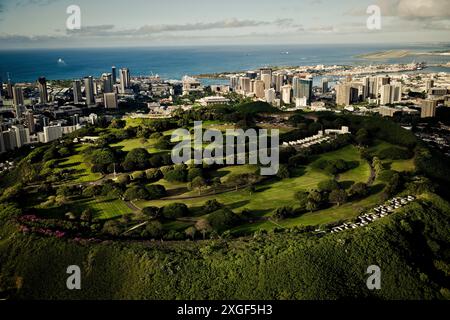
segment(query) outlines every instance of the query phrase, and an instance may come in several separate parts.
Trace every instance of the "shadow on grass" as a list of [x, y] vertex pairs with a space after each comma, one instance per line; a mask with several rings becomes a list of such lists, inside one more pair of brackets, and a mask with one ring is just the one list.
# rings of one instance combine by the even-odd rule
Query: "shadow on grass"
[[243, 200], [245, 201], [240, 201], [232, 203], [227, 205], [228, 208], [232, 210], [242, 207], [246, 205], [251, 202], [248, 200]]
[[356, 183], [353, 181], [341, 181], [340, 183], [339, 181], [339, 186], [340, 184], [341, 188], [345, 189], [349, 189]]

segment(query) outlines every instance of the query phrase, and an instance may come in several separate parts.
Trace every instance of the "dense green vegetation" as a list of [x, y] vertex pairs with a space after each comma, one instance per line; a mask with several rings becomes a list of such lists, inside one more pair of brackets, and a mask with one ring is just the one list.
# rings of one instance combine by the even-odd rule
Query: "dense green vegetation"
[[[444, 200], [432, 195], [425, 195], [419, 202], [412, 204], [390, 218], [374, 223], [372, 227], [318, 238], [300, 230], [278, 233], [259, 233], [252, 239], [223, 240], [212, 240], [200, 243], [184, 242], [167, 243], [163, 245], [155, 243], [81, 243], [17, 233], [0, 241], [1, 292], [13, 298], [67, 299], [239, 299], [251, 297], [255, 299], [333, 299], [357, 297], [371, 297], [377, 299], [425, 299], [448, 298], [449, 257], [448, 250], [450, 219], [450, 208]], [[67, 265], [81, 265], [83, 277], [83, 291], [68, 291], [65, 286]], [[372, 264], [378, 264], [382, 269], [382, 289], [378, 291], [369, 291], [366, 286], [366, 268]], [[15, 208], [3, 205], [0, 212], [2, 217], [20, 214]], [[2, 225], [2, 237], [8, 229], [15, 228], [10, 225]], [[151, 229], [158, 230], [157, 224]]]
[[[444, 199], [448, 194], [449, 167], [442, 155], [420, 144], [412, 133], [385, 119], [324, 113], [309, 115], [294, 113], [281, 125], [284, 129], [280, 141], [291, 141], [309, 136], [324, 128], [336, 129], [346, 125], [353, 132], [304, 149], [284, 148], [280, 151], [280, 170], [276, 177], [260, 177], [260, 165], [173, 165], [169, 153], [173, 144], [169, 137], [176, 127], [192, 128], [193, 120], [204, 120], [206, 127], [223, 131], [228, 127], [258, 128], [257, 123], [265, 122], [268, 129], [280, 126], [270, 122], [279, 115], [265, 103], [243, 103], [236, 106], [205, 107], [178, 114], [171, 120], [118, 120], [83, 129], [58, 142], [38, 147], [21, 156], [16, 169], [1, 177], [0, 210], [0, 297], [52, 299], [56, 298], [81, 299], [129, 298], [134, 299], [328, 299], [366, 297], [386, 299], [449, 299], [449, 245], [450, 206]], [[419, 199], [397, 212], [366, 227], [335, 234], [317, 233], [316, 228], [325, 231], [344, 221], [349, 221], [398, 194], [415, 194]], [[66, 268], [74, 263], [83, 269], [83, 290], [73, 293], [65, 289]], [[365, 284], [367, 266], [378, 264], [383, 272], [382, 291], [369, 291]], [[95, 142], [80, 144], [75, 139], [86, 135], [99, 137]]]

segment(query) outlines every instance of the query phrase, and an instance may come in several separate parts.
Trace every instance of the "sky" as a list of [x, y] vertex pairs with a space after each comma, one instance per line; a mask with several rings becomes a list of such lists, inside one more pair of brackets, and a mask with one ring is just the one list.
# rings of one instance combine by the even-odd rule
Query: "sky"
[[[0, 49], [26, 48], [101, 47], [205, 45], [278, 44], [365, 43], [395, 43], [450, 42], [450, 0], [156, 0], [0, 0]], [[66, 22], [70, 15], [66, 11], [70, 5], [78, 5], [81, 13], [81, 28], [77, 30], [67, 30]], [[367, 21], [370, 15], [366, 11], [371, 4], [380, 7], [381, 21], [381, 30], [371, 30], [367, 29]]]

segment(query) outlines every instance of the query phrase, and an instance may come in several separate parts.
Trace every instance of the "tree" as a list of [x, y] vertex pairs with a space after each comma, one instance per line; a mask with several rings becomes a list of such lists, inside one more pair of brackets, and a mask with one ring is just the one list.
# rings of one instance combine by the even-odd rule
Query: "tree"
[[91, 208], [88, 208], [84, 210], [81, 215], [80, 220], [86, 222], [91, 223], [95, 213]]
[[195, 227], [198, 231], [202, 233], [203, 237], [204, 240], [205, 238], [207, 233], [211, 232], [212, 230], [212, 228], [207, 219], [201, 219], [196, 222]]
[[125, 158], [123, 165], [124, 169], [128, 171], [139, 170], [144, 170], [148, 166], [149, 154], [146, 149], [141, 148], [137, 148], [130, 151]]
[[372, 162], [372, 166], [374, 170], [377, 177], [379, 176], [384, 169], [383, 163], [382, 162], [378, 157], [374, 157]]
[[295, 198], [299, 203], [300, 208], [303, 210], [305, 210], [307, 206], [308, 201], [309, 201], [308, 197], [308, 193], [303, 191], [300, 191], [295, 194]]
[[214, 212], [222, 208], [223, 208], [223, 204], [222, 204], [215, 199], [211, 200], [208, 200], [204, 205], [202, 208], [202, 211], [207, 214]]
[[141, 200], [148, 200], [150, 196], [150, 195], [148, 191], [145, 187], [139, 185], [135, 185], [126, 190], [125, 195], [124, 193], [124, 198], [126, 201]]
[[283, 165], [280, 165], [279, 170], [277, 174], [277, 177], [281, 179], [286, 179], [290, 178], [290, 173], [289, 168], [285, 165], [281, 164]]
[[163, 176], [160, 170], [155, 168], [153, 168], [145, 171], [146, 177], [148, 181], [153, 182], [160, 180]]
[[91, 153], [90, 157], [92, 165], [96, 168], [98, 168], [98, 171], [105, 173], [107, 172], [107, 167], [115, 162], [115, 158], [114, 154], [111, 150], [107, 149], [103, 149], [99, 150], [96, 150]]
[[293, 216], [293, 209], [290, 207], [280, 207], [282, 208], [277, 208], [273, 214], [272, 217], [277, 220], [283, 220], [289, 218]]
[[102, 232], [105, 233], [109, 234], [113, 236], [118, 236], [120, 235], [122, 231], [120, 227], [118, 222], [113, 220], [108, 220], [110, 221], [105, 222], [104, 226], [103, 224]]
[[167, 219], [175, 219], [180, 218], [184, 216], [188, 216], [189, 214], [189, 209], [185, 204], [181, 203], [173, 203], [163, 207], [162, 212], [163, 217]]
[[62, 158], [70, 156], [71, 152], [70, 151], [67, 147], [62, 147], [64, 148], [59, 149], [58, 154], [59, 152], [60, 157], [62, 157]]
[[145, 230], [140, 234], [144, 237], [146, 237], [156, 239], [162, 237], [163, 233], [163, 228], [162, 224], [158, 221], [151, 221], [145, 226]]
[[118, 177], [117, 178], [117, 183], [122, 185], [126, 185], [129, 184], [130, 180], [130, 176], [127, 174], [123, 174]]
[[214, 178], [213, 178], [211, 182], [212, 185], [211, 185], [214, 191], [215, 194], [219, 188], [220, 188], [222, 184], [221, 183], [221, 179], [218, 177]]
[[306, 210], [310, 211], [311, 212], [316, 211], [322, 205], [324, 200], [322, 194], [318, 191], [314, 190], [308, 193], [308, 200], [306, 204]]
[[367, 184], [360, 182], [353, 185], [352, 186], [349, 193], [351, 197], [360, 197], [360, 198], [364, 197], [368, 195], [368, 188]]
[[194, 240], [197, 232], [197, 229], [194, 227], [190, 227], [185, 230], [185, 232], [186, 236], [192, 238], [192, 240]]
[[228, 229], [232, 227], [240, 220], [238, 216], [232, 211], [226, 208], [224, 208], [210, 214], [207, 219], [209, 223], [213, 228], [215, 230], [219, 232]]
[[84, 197], [95, 197], [101, 195], [102, 191], [102, 186], [98, 185], [94, 185], [92, 186], [88, 186], [88, 187], [84, 189], [82, 193]]
[[199, 194], [200, 195], [203, 188], [207, 187], [207, 183], [205, 179], [199, 176], [193, 180], [191, 184], [192, 188], [198, 190]]
[[186, 170], [185, 170], [181, 168], [175, 168], [172, 170], [168, 171], [164, 173], [164, 179], [170, 182], [185, 182], [186, 180]]
[[329, 198], [329, 200], [330, 202], [338, 205], [339, 206], [344, 203], [347, 202], [348, 197], [346, 191], [344, 190], [334, 190], [330, 193]]
[[149, 217], [155, 219], [159, 218], [161, 216], [161, 212], [160, 208], [156, 207], [145, 207], [142, 211], [142, 212], [144, 215]]
[[326, 180], [319, 183], [318, 186], [319, 191], [331, 192], [331, 191], [340, 189], [340, 186], [338, 182], [334, 179], [329, 179], [331, 180]]
[[188, 181], [192, 181], [197, 177], [203, 177], [203, 173], [202, 169], [198, 168], [191, 168], [190, 170], [189, 168], [187, 175], [187, 179]]
[[160, 199], [166, 196], [167, 194], [167, 192], [164, 186], [160, 185], [149, 185], [147, 188], [147, 190], [149, 194], [148, 200], [153, 200]]
[[370, 144], [370, 139], [368, 131], [364, 128], [361, 128], [356, 134], [356, 135], [355, 139], [359, 146], [366, 146]]

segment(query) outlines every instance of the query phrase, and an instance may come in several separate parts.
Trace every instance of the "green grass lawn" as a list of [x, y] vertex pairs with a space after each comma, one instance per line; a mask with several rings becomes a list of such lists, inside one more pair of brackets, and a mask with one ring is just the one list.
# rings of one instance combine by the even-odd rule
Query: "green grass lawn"
[[98, 213], [96, 217], [103, 220], [105, 219], [109, 219], [120, 216], [128, 214], [132, 214], [133, 212], [125, 203], [125, 202], [119, 199], [97, 198], [99, 199], [93, 199], [85, 204], [93, 209]]
[[75, 150], [75, 154], [67, 158], [63, 159], [55, 170], [60, 171], [64, 169], [69, 170], [75, 170], [75, 173], [73, 175], [73, 182], [89, 182], [98, 180], [103, 176], [99, 173], [92, 173], [90, 167], [86, 161], [85, 161], [81, 152], [88, 146], [83, 145], [81, 146], [77, 146]]
[[391, 169], [400, 172], [408, 172], [415, 171], [416, 167], [415, 164], [414, 159], [410, 159], [408, 160], [400, 160], [392, 161], [391, 165]]
[[[258, 185], [255, 193], [251, 194], [245, 190], [241, 190], [195, 198], [178, 200], [165, 200], [143, 201], [135, 203], [142, 208], [148, 206], [157, 206], [161, 207], [173, 202], [182, 202], [192, 208], [200, 208], [206, 201], [215, 199], [237, 212], [247, 209], [254, 211], [257, 216], [265, 216], [269, 215], [278, 207], [295, 205], [295, 201], [294, 196], [296, 192], [302, 190], [306, 191], [317, 188], [319, 183], [332, 177], [322, 171], [314, 169], [311, 165], [304, 168], [297, 170], [294, 177], [282, 180], [272, 180]], [[345, 217], [353, 217], [355, 207], [341, 206], [337, 213], [333, 213], [336, 209], [325, 211], [325, 216], [316, 213], [309, 216], [309, 220], [304, 217], [297, 222], [300, 224], [319, 224], [331, 221]], [[355, 161], [360, 160], [357, 148], [349, 145], [348, 147], [322, 155], [320, 158], [333, 159], [344, 159], [348, 161]], [[342, 177], [346, 180], [367, 182], [370, 175], [370, 169], [367, 163], [361, 161], [359, 167], [352, 170]], [[237, 166], [222, 168], [217, 171], [218, 176], [221, 176], [222, 181], [226, 181], [227, 174], [238, 173], [253, 172], [256, 167], [248, 166]], [[196, 192], [190, 192], [179, 195], [184, 197], [189, 196], [197, 196]], [[169, 189], [179, 188], [183, 186], [177, 185], [171, 185]]]
[[145, 148], [149, 153], [154, 154], [160, 153], [168, 150], [161, 150], [157, 148], [153, 147], [156, 141], [153, 139], [145, 139], [145, 141], [144, 142], [142, 138], [133, 138], [135, 139], [130, 139], [124, 140], [118, 143], [111, 145], [111, 147], [118, 147], [123, 149], [121, 150], [128, 152], [134, 149], [141, 148]]
[[71, 212], [79, 216], [80, 216], [85, 209], [90, 208], [95, 211], [95, 217], [103, 220], [133, 213], [133, 211], [127, 206], [125, 202], [119, 199], [114, 199], [103, 197], [97, 197], [95, 200], [94, 198], [88, 199], [74, 199], [61, 207], [43, 208], [36, 208], [34, 209], [38, 215], [48, 218], [55, 218], [64, 219], [67, 212]]

